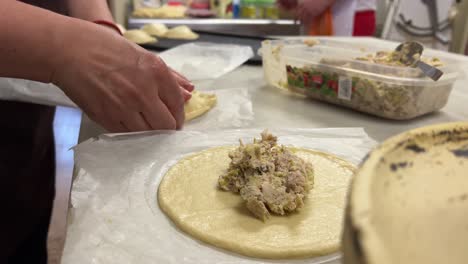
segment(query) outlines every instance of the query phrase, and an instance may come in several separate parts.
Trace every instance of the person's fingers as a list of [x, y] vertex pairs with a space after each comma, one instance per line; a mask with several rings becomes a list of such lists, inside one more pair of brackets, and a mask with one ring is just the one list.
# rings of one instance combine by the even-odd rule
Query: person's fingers
[[182, 88], [181, 89], [184, 97], [184, 101], [186, 102], [191, 99], [192, 95], [190, 92]]
[[175, 130], [177, 127], [176, 119], [174, 118], [172, 114], [167, 107], [160, 99], [155, 102], [151, 102], [152, 106], [147, 108], [147, 110], [143, 112], [143, 116], [146, 122], [150, 125], [152, 129], [157, 130]]
[[161, 75], [160, 81], [160, 85], [158, 91], [159, 97], [164, 103], [172, 114], [176, 121], [176, 128], [181, 129], [184, 122], [184, 102], [185, 104], [184, 97], [182, 91], [176, 82], [171, 74], [166, 75]]
[[129, 111], [125, 113], [124, 114], [123, 120], [120, 121], [124, 127], [128, 129], [130, 131], [145, 131], [152, 130], [152, 127], [147, 122], [144, 117], [143, 118], [142, 112], [137, 112]]
[[172, 73], [178, 84], [188, 91], [190, 92], [194, 90], [195, 88], [193, 84], [187, 79], [182, 75], [175, 71], [171, 69], [170, 69]]
[[[157, 102], [164, 104], [167, 108], [171, 116], [175, 119], [176, 123], [175, 128], [182, 128], [184, 121], [184, 99], [181, 88], [175, 79], [174, 75], [164, 62], [163, 60], [151, 53], [147, 53], [139, 58], [138, 65], [143, 69], [152, 69], [144, 72], [148, 79], [154, 81], [150, 83], [142, 83], [141, 86], [146, 93], [145, 97], [138, 97], [143, 101], [139, 101], [145, 107], [143, 112], [147, 122], [152, 126], [155, 124], [154, 120], [162, 114], [156, 111], [155, 112]], [[167, 119], [161, 122], [166, 122], [164, 126], [167, 126]], [[153, 127], [154, 130], [160, 127]]]
[[187, 78], [173, 69], [169, 67], [170, 71], [175, 75], [176, 75], [182, 79], [188, 82], [190, 82]]

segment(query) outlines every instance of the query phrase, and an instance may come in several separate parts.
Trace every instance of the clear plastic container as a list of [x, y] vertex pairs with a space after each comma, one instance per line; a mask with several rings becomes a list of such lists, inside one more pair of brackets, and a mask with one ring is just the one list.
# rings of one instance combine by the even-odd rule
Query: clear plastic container
[[[328, 40], [319, 42], [309, 39], [307, 40], [284, 40], [264, 41], [261, 48], [265, 78], [270, 85], [305, 95], [312, 98], [390, 119], [403, 120], [414, 118], [440, 109], [446, 105], [453, 85], [457, 77], [456, 62], [448, 58], [437, 56], [445, 64], [439, 68], [445, 73], [440, 80], [436, 82], [424, 76], [418, 68], [391, 66], [356, 60], [356, 58], [377, 52], [379, 48]], [[434, 57], [428, 52], [424, 52], [423, 57]]]

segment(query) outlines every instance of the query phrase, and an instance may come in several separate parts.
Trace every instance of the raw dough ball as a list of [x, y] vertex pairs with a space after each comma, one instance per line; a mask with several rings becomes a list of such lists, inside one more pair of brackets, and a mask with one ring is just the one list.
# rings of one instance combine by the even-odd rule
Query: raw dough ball
[[217, 100], [216, 95], [203, 93], [196, 91], [195, 90], [192, 94], [192, 98], [185, 104], [185, 120], [188, 121], [193, 119], [205, 113], [215, 106]]
[[294, 213], [287, 216], [273, 216], [265, 223], [251, 215], [239, 194], [219, 190], [217, 186], [218, 178], [228, 167], [230, 161], [228, 154], [235, 146], [226, 146], [206, 150], [182, 159], [167, 172], [160, 184], [158, 194], [158, 199], [160, 207], [181, 230], [202, 241], [221, 248], [252, 257], [278, 259], [312, 257], [336, 252], [339, 248], [347, 188], [354, 171], [354, 166], [345, 161], [331, 155], [304, 149], [291, 148], [297, 155], [314, 166], [315, 174], [315, 184], [308, 196], [303, 207], [298, 213]]
[[199, 35], [193, 32], [189, 27], [185, 26], [179, 26], [169, 29], [165, 36], [166, 38], [175, 39], [179, 39], [194, 40], [199, 38]]
[[157, 39], [153, 37], [152, 37], [147, 33], [141, 30], [133, 29], [132, 30], [128, 30], [124, 33], [124, 37], [129, 40], [137, 44], [141, 44], [156, 43], [157, 41]]
[[149, 35], [158, 37], [162, 37], [167, 33], [168, 29], [164, 24], [156, 23], [151, 23], [153, 24], [148, 24], [144, 25], [141, 29], [142, 30], [149, 34]]

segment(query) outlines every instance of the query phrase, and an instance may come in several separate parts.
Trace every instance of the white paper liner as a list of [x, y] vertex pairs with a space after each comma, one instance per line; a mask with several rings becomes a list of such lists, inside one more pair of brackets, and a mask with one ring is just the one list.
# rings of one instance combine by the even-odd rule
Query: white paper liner
[[[210, 246], [198, 241], [178, 230], [160, 209], [157, 204], [157, 187], [167, 169], [183, 156], [215, 146], [236, 144], [241, 137], [245, 142], [251, 141], [253, 137], [259, 137], [260, 129], [205, 132], [190, 131], [176, 132], [160, 132], [113, 135], [104, 135], [97, 139], [87, 141], [75, 147], [75, 160], [80, 172], [73, 184], [71, 198], [72, 208], [62, 263], [177, 263], [196, 264], [221, 263], [226, 264], [243, 263], [338, 263], [339, 254], [335, 254], [319, 258], [302, 260], [269, 260], [249, 258]], [[327, 129], [275, 129], [270, 132], [278, 136], [281, 144], [291, 145], [324, 151], [341, 157], [357, 165], [375, 143], [361, 128], [329, 128]]]
[[232, 128], [237, 128], [249, 125], [254, 118], [254, 115], [251, 98], [247, 88], [240, 88], [236, 89], [223, 89], [207, 91], [202, 91], [208, 93], [214, 93], [217, 97], [217, 102], [213, 109], [201, 116], [192, 120], [186, 122], [184, 126], [184, 130], [208, 130]]
[[[209, 91], [205, 89], [203, 92], [217, 94], [217, 103], [214, 108], [205, 114], [193, 120], [186, 122], [184, 128], [186, 130], [224, 129], [227, 128], [236, 128], [249, 125], [254, 118], [252, 103], [250, 95], [247, 88], [239, 88], [235, 89], [218, 89]], [[28, 102], [53, 106], [58, 105], [62, 106], [77, 107], [59, 88], [51, 84], [47, 84], [20, 79], [0, 78], [0, 99]]]
[[65, 93], [56, 86], [52, 84], [48, 84], [44, 83], [21, 79], [9, 78], [0, 78], [0, 99], [5, 100], [28, 102], [39, 104], [55, 106], [57, 105], [62, 106], [77, 107], [65, 94]]
[[192, 81], [196, 80], [215, 79], [233, 70], [241, 65], [254, 55], [252, 48], [247, 46], [228, 44], [221, 44], [197, 42], [181, 45], [159, 54], [166, 64], [175, 70], [179, 72]]

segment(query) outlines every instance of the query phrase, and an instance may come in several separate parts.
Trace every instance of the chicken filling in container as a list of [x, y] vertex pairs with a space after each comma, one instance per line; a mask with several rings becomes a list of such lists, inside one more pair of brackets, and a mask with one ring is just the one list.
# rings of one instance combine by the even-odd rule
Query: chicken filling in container
[[425, 76], [419, 69], [405, 66], [398, 61], [401, 54], [395, 51], [387, 50], [377, 50], [366, 47], [343, 47], [338, 43], [331, 41], [319, 42], [297, 41], [264, 41], [262, 48], [265, 76], [269, 84], [281, 88], [305, 95], [311, 98], [343, 106], [382, 117], [392, 119], [402, 120], [409, 119], [441, 109], [446, 104], [457, 75], [455, 67], [456, 63], [448, 58], [435, 57], [429, 52], [420, 60], [443, 71], [444, 75], [438, 81], [434, 81]]

